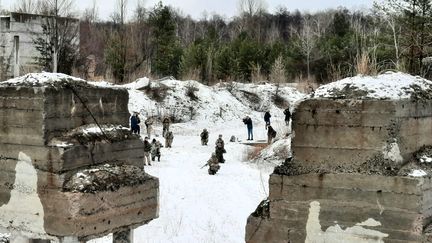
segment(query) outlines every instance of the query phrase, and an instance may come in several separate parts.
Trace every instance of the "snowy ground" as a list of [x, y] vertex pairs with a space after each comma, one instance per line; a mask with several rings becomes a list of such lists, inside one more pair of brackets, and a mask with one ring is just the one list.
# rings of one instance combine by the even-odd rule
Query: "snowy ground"
[[[272, 166], [260, 166], [244, 161], [249, 147], [238, 143], [228, 143], [228, 134], [236, 134], [242, 131], [246, 136], [246, 129], [240, 124], [237, 128], [220, 131], [210, 129], [209, 146], [200, 146], [199, 130], [195, 134], [178, 136], [174, 138], [173, 147], [169, 149], [163, 148], [161, 162], [153, 162], [152, 166], [146, 166], [146, 172], [159, 178], [160, 182], [160, 213], [159, 218], [152, 221], [148, 224], [135, 230], [134, 237], [137, 242], [244, 242], [245, 229], [247, 217], [268, 194], [268, 178], [272, 170]], [[219, 133], [224, 134], [227, 152], [225, 156], [226, 161], [215, 176], [208, 175], [207, 168], [200, 168], [209, 158], [214, 149], [214, 143]], [[106, 243], [111, 241], [109, 236], [92, 242]], [[185, 124], [174, 126], [174, 133], [184, 129]], [[256, 129], [265, 129], [262, 125]], [[160, 134], [160, 127], [155, 131]]]
[[[146, 172], [159, 178], [160, 182], [160, 214], [158, 218], [135, 230], [134, 237], [137, 242], [236, 242], [244, 242], [246, 219], [268, 195], [268, 178], [275, 165], [281, 163], [282, 159], [271, 160], [274, 151], [266, 151], [265, 160], [250, 161], [248, 154], [257, 152], [254, 147], [241, 144], [247, 137], [247, 130], [241, 119], [247, 114], [254, 120], [254, 141], [267, 140], [262, 111], [254, 111], [245, 101], [235, 97], [223, 87], [218, 86], [212, 87], [205, 86], [194, 81], [186, 82], [171, 80], [161, 82], [172, 89], [163, 103], [153, 101], [143, 92], [136, 89], [148, 84], [148, 79], [141, 79], [136, 82], [122, 87], [128, 88], [130, 97], [129, 111], [141, 111], [141, 131], [145, 133], [145, 128], [142, 124], [147, 115], [164, 113], [163, 110], [189, 106], [194, 108], [196, 114], [193, 120], [171, 125], [174, 136], [173, 147], [169, 149], [163, 148], [161, 162], [155, 162], [145, 168]], [[282, 139], [287, 130], [283, 120], [283, 110], [277, 107], [268, 100], [268, 93], [273, 92], [276, 86], [268, 85], [257, 86], [253, 85], [237, 84], [237, 88], [258, 94], [262, 99], [259, 107], [272, 113], [273, 127], [278, 131], [279, 145], [285, 147], [287, 139]], [[219, 134], [223, 135], [227, 152], [225, 156], [226, 162], [215, 176], [208, 175], [206, 167], [201, 169], [214, 151], [214, 144]], [[280, 92], [291, 105], [305, 96], [288, 86]], [[198, 88], [196, 93], [199, 99], [192, 102], [185, 94], [185, 87], [191, 83]], [[201, 146], [199, 135], [204, 127], [210, 131], [209, 146]], [[93, 241], [99, 243], [111, 242], [111, 237], [107, 237]], [[187, 113], [176, 113], [187, 120], [189, 109], [179, 109]], [[155, 126], [155, 134], [161, 134], [161, 123]], [[231, 136], [236, 136], [236, 142], [228, 142]], [[163, 138], [155, 137], [163, 143]], [[102, 86], [108, 85], [101, 82]]]

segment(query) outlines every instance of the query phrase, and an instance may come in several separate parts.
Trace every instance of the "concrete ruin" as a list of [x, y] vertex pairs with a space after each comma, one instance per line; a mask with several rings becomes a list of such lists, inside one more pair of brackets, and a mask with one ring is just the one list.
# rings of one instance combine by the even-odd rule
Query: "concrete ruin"
[[12, 234], [12, 242], [37, 242], [33, 240], [48, 240], [52, 242], [81, 242], [114, 232], [114, 242], [131, 242], [132, 229], [147, 223], [158, 216], [158, 204], [159, 184], [158, 179], [145, 173], [143, 166], [143, 144], [139, 137], [130, 133], [128, 126], [128, 92], [122, 89], [102, 88], [93, 86], [65, 75], [41, 74], [30, 74], [12, 81], [0, 83], [0, 228]]
[[[37, 72], [42, 71], [42, 66], [37, 62], [41, 55], [35, 44], [36, 39], [40, 37], [48, 39], [51, 38], [43, 31], [43, 27], [50, 23], [55, 18], [52, 16], [23, 13], [12, 12], [7, 15], [0, 16], [0, 80], [2, 81], [10, 78], [17, 77], [24, 73]], [[74, 18], [57, 17], [56, 20], [59, 25], [61, 25], [62, 33], [67, 29], [68, 31], [73, 30], [75, 38], [72, 39], [76, 46], [79, 46], [79, 20]]]
[[289, 159], [275, 169], [269, 180], [269, 196], [247, 220], [245, 242], [311, 242], [432, 242], [432, 183], [431, 178], [432, 146], [432, 106], [431, 89], [414, 91], [408, 98], [382, 100], [346, 95], [342, 97], [316, 97], [302, 102], [297, 108], [293, 118], [293, 128], [295, 135], [292, 141], [293, 159]]

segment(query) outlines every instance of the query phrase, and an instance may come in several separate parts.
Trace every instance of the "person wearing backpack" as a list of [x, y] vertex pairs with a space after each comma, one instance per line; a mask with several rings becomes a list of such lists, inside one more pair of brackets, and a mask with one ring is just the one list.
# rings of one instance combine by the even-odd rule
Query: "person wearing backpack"
[[271, 144], [272, 143], [272, 139], [276, 137], [277, 132], [271, 127], [273, 126], [268, 126], [268, 127], [267, 131], [268, 130], [267, 134], [268, 140], [268, 144]]

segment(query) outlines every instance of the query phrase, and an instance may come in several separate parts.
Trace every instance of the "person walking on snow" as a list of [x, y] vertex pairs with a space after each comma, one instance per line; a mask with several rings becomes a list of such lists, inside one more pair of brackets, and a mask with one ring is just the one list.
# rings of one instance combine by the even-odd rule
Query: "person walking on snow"
[[155, 161], [156, 156], [158, 159], [158, 161], [160, 161], [161, 153], [160, 154], [160, 149], [162, 146], [162, 144], [158, 141], [155, 139], [153, 139], [151, 144], [152, 146], [151, 151], [151, 155], [152, 161]]
[[273, 126], [268, 126], [268, 130], [267, 134], [268, 140], [268, 144], [271, 144], [272, 143], [272, 139], [276, 137], [276, 131], [271, 127]]
[[209, 131], [208, 133], [207, 129], [203, 129], [202, 133], [200, 135], [201, 139], [201, 143], [203, 146], [208, 144]]
[[169, 127], [171, 122], [169, 118], [167, 117], [166, 116], [163, 120], [163, 128], [162, 135], [164, 138], [166, 134], [169, 130]]
[[153, 119], [150, 117], [148, 117], [145, 121], [146, 128], [147, 132], [147, 136], [150, 140], [151, 136], [153, 122]]
[[172, 131], [170, 131], [166, 133], [165, 136], [165, 147], [167, 148], [171, 148], [171, 147], [173, 140], [174, 137]]
[[285, 123], [288, 127], [290, 119], [291, 118], [291, 114], [289, 108], [286, 108], [283, 113], [284, 113], [285, 117]]
[[140, 129], [139, 122], [140, 124], [140, 119], [137, 112], [133, 112], [133, 114], [130, 119], [131, 127], [131, 132], [134, 134], [140, 134]]
[[243, 119], [243, 123], [247, 125], [248, 135], [248, 139], [246, 140], [253, 140], [253, 130], [252, 119], [248, 116], [247, 116]]
[[147, 165], [148, 162], [148, 165], [151, 165], [150, 156], [151, 151], [152, 147], [152, 146], [148, 140], [150, 139], [147, 137], [145, 137], [144, 142], [144, 165]]
[[268, 126], [270, 126], [270, 121], [271, 115], [269, 111], [267, 111], [266, 113], [265, 111], [264, 120], [266, 124], [265, 127], [267, 130]]
[[222, 137], [221, 133], [216, 141], [215, 145], [216, 145], [215, 149], [215, 153], [218, 159], [219, 163], [224, 163], [225, 161], [223, 157], [223, 153], [226, 153], [226, 151], [224, 147], [224, 142], [222, 138]]

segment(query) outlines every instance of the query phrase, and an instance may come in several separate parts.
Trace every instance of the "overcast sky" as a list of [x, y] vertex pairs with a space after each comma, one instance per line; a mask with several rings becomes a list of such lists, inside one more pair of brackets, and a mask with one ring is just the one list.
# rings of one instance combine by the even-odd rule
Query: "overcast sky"
[[[203, 17], [204, 13], [210, 14], [215, 13], [228, 18], [238, 14], [238, 0], [163, 0], [163, 5], [170, 5], [177, 9], [181, 10], [186, 15], [191, 15], [194, 19], [199, 19]], [[290, 11], [297, 9], [301, 11], [306, 11], [313, 12], [319, 10], [324, 10], [330, 8], [336, 8], [340, 6], [356, 10], [370, 8], [375, 0], [265, 0], [267, 7], [267, 11], [272, 12], [280, 6], [284, 6]], [[117, 0], [96, 0], [99, 16], [102, 20], [107, 20], [116, 7]], [[84, 9], [92, 6], [94, 0], [74, 0], [76, 9], [82, 12]], [[0, 4], [2, 8], [12, 10], [18, 0], [0, 0]], [[128, 0], [128, 15], [130, 18], [138, 2], [143, 0]], [[160, 0], [144, 0], [144, 5], [148, 8], [152, 7]]]

